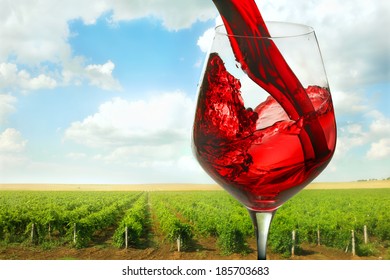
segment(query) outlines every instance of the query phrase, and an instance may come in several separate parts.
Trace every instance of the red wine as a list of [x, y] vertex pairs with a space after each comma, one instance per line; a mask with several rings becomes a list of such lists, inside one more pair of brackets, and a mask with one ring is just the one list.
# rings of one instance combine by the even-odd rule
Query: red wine
[[[333, 108], [329, 90], [315, 85], [304, 88], [286, 62], [276, 46], [272, 41], [251, 40], [241, 36], [228, 36], [237, 61], [249, 77], [270, 94], [266, 101], [258, 105], [255, 109], [245, 108], [240, 89], [240, 82], [226, 70], [223, 62], [217, 53], [210, 54], [203, 80], [199, 92], [198, 103], [193, 130], [194, 150], [199, 162], [209, 175], [249, 208], [253, 210], [274, 210], [311, 181], [326, 167], [334, 152], [336, 133]], [[269, 36], [269, 32], [253, 0], [213, 0], [219, 10], [229, 35]]]

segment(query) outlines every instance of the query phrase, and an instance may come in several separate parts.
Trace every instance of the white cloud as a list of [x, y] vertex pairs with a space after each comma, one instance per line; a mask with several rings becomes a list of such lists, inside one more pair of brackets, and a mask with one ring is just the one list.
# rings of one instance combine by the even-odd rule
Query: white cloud
[[113, 1], [113, 11], [112, 20], [115, 21], [137, 19], [151, 16], [161, 20], [163, 25], [170, 30], [177, 30], [190, 27], [195, 21], [203, 21], [211, 19], [215, 17], [217, 13], [212, 1], [206, 0], [189, 1], [173, 0], [134, 0], [130, 1], [122, 0]]
[[85, 69], [86, 76], [91, 84], [100, 88], [107, 90], [117, 90], [121, 89], [120, 82], [113, 78], [112, 73], [115, 67], [115, 65], [113, 62], [109, 60], [104, 64], [101, 65], [93, 64], [86, 66]]
[[21, 133], [17, 130], [13, 128], [6, 128], [0, 135], [0, 153], [18, 153], [23, 152], [26, 146], [27, 142], [28, 141], [23, 139]]
[[390, 119], [386, 118], [382, 115], [382, 116], [376, 119], [372, 122], [370, 126], [370, 130], [371, 132], [376, 134], [377, 135], [383, 135], [390, 136]]
[[177, 149], [177, 144], [170, 143], [159, 145], [158, 144], [152, 145], [144, 145], [141, 143], [128, 146], [124, 146], [115, 148], [110, 152], [106, 155], [100, 155], [100, 159], [110, 163], [125, 163], [137, 166], [154, 166], [157, 164], [171, 164], [171, 162], [179, 157], [181, 152], [180, 149]]
[[72, 153], [69, 153], [65, 156], [68, 158], [74, 160], [79, 160], [83, 159], [87, 157], [88, 156], [84, 153], [70, 152]]
[[81, 18], [87, 24], [92, 24], [103, 12], [107, 11], [111, 8], [106, 1], [96, 1], [90, 0], [80, 1], [70, 0], [65, 2], [57, 1], [44, 0], [37, 2], [25, 0], [17, 1], [0, 0], [1, 9], [0, 14], [0, 37], [3, 41], [0, 45], [0, 61], [4, 61], [10, 56], [15, 56], [18, 62], [33, 64], [38, 64], [43, 61], [60, 62], [70, 56], [71, 52], [67, 40], [70, 35], [68, 21]]
[[348, 132], [348, 133], [356, 135], [363, 135], [363, 129], [361, 124], [351, 124], [347, 126], [346, 129]]
[[24, 70], [18, 70], [17, 64], [9, 63], [0, 63], [0, 88], [19, 88], [23, 90], [35, 90], [40, 89], [47, 88], [51, 89], [57, 87], [57, 82], [52, 78], [48, 76], [43, 74], [39, 74], [39, 75], [35, 77], [31, 77], [31, 74]]
[[6, 180], [8, 176], [16, 178], [20, 177], [13, 174], [21, 173], [21, 169], [28, 161], [26, 154], [26, 149], [28, 141], [24, 139], [21, 133], [16, 129], [12, 128], [8, 128], [0, 133], [0, 180], [2, 181]]
[[364, 96], [355, 92], [346, 92], [342, 91], [332, 90], [332, 100], [336, 111], [336, 115], [346, 114], [363, 113], [369, 110], [370, 108], [364, 97]]
[[202, 36], [200, 36], [197, 42], [197, 45], [200, 47], [201, 51], [207, 53], [209, 50], [211, 46], [212, 41], [215, 33], [215, 29], [213, 28], [209, 28], [204, 32]]
[[27, 72], [25, 84], [23, 84], [22, 88], [33, 90], [36, 90], [42, 88], [47, 88], [51, 89], [56, 87], [57, 86], [57, 82], [54, 79], [43, 74], [38, 75], [37, 77], [31, 78], [29, 76]]
[[103, 64], [92, 64], [82, 67], [83, 61], [82, 59], [73, 59], [66, 64], [66, 68], [62, 72], [62, 77], [57, 77], [59, 81], [45, 74], [40, 74], [34, 77], [25, 69], [19, 70], [17, 65], [13, 63], [0, 63], [0, 88], [18, 89], [24, 91], [23, 92], [41, 89], [53, 89], [60, 85], [79, 84], [85, 80], [94, 86], [107, 90], [120, 90], [121, 86], [118, 80], [113, 77], [113, 72], [116, 65], [110, 60]]
[[178, 91], [171, 93], [167, 93], [153, 96], [146, 100], [129, 101], [121, 98], [114, 98], [100, 106], [97, 113], [87, 117], [83, 120], [72, 123], [69, 128], [65, 130], [65, 138], [90, 147], [127, 147], [141, 144], [147, 146], [161, 145], [181, 142], [187, 140], [192, 123], [194, 102], [183, 93]]
[[367, 153], [366, 155], [368, 159], [374, 159], [372, 160], [380, 159], [384, 159], [390, 157], [390, 138], [386, 139], [380, 139], [379, 141], [372, 143], [370, 149]]
[[115, 64], [110, 60], [109, 60], [103, 64], [91, 64], [85, 65], [85, 59], [82, 57], [73, 57], [73, 58], [65, 62], [64, 67], [61, 72], [62, 85], [68, 85], [72, 84], [77, 85], [81, 85], [85, 81], [91, 85], [106, 90], [111, 90], [113, 91], [122, 89], [120, 82], [114, 78], [113, 73], [115, 68]]
[[8, 128], [0, 133], [0, 177], [2, 181], [7, 175], [16, 170], [20, 173], [20, 167], [27, 162], [27, 158], [24, 153], [27, 144], [27, 140], [23, 139], [22, 134], [17, 130], [13, 128]]
[[385, 117], [383, 114], [377, 111], [373, 111], [370, 115], [376, 117], [372, 122], [369, 127], [369, 133], [371, 141], [370, 148], [366, 154], [366, 158], [373, 160], [389, 158], [390, 154], [390, 119]]
[[350, 123], [339, 127], [339, 134], [337, 142], [337, 146], [335, 156], [335, 160], [341, 159], [346, 156], [350, 150], [357, 148], [364, 149], [366, 158], [372, 160], [378, 160], [388, 158], [390, 145], [390, 119], [385, 117], [383, 114], [374, 110], [365, 116], [370, 123], [364, 127], [362, 123]]
[[70, 20], [82, 19], [85, 24], [93, 24], [105, 13], [112, 13], [111, 21], [132, 20], [147, 17], [154, 17], [161, 20], [163, 25], [169, 29], [176, 30], [189, 27], [195, 22], [209, 19], [215, 17], [216, 11], [211, 1], [207, 0], [190, 1], [170, 0], [134, 0], [130, 1], [124, 0], [108, 1], [108, 0], [60, 1], [42, 0], [38, 3], [26, 0], [14, 1], [0, 0], [1, 9], [0, 14], [0, 37], [3, 41], [0, 45], [0, 61], [5, 61], [11, 56], [15, 56], [18, 62], [33, 64], [38, 64], [43, 61], [62, 62], [71, 58], [71, 50], [67, 40], [71, 35], [68, 24]]
[[[331, 178], [326, 181], [353, 180], [375, 178], [386, 178], [389, 176], [390, 142], [390, 135], [389, 131], [378, 129], [377, 125], [378, 119], [378, 111], [375, 118], [368, 116], [360, 122], [349, 123], [348, 125], [338, 124], [338, 136], [336, 149], [334, 158], [324, 173], [324, 178]], [[385, 118], [381, 113], [379, 118]], [[390, 118], [386, 120], [390, 123]]]
[[350, 150], [365, 145], [369, 140], [368, 136], [370, 135], [367, 132], [363, 131], [361, 124], [356, 123], [352, 123], [341, 127], [339, 127], [339, 135], [337, 138], [337, 143], [335, 155], [335, 159], [339, 159], [345, 157]]
[[17, 98], [9, 94], [0, 94], [0, 125], [5, 123], [7, 118], [9, 114], [15, 111], [16, 111], [14, 104], [17, 102]]

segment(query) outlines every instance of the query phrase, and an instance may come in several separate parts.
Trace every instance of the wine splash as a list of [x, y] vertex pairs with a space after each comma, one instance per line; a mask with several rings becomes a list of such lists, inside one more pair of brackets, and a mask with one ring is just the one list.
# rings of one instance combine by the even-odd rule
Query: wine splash
[[[261, 15], [254, 0], [213, 0], [221, 15], [228, 34], [234, 36], [229, 36], [230, 42], [237, 61], [241, 64], [241, 68], [247, 73], [249, 77], [277, 100], [292, 120], [297, 120], [315, 112], [314, 108], [302, 85], [288, 65], [272, 40], [253, 40], [254, 37], [269, 37], [271, 36]], [[300, 137], [305, 154], [307, 160], [325, 156], [329, 153], [326, 143], [324, 134], [318, 122], [313, 121], [304, 125], [306, 126]], [[261, 63], [256, 57], [262, 57]]]

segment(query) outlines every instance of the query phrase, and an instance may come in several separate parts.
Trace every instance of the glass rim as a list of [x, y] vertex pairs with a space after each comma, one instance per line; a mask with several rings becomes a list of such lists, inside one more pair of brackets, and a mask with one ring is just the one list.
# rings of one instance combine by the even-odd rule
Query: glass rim
[[[270, 34], [270, 36], [258, 36], [238, 35], [231, 35], [227, 34], [224, 24], [220, 24], [215, 27], [215, 33], [217, 34], [226, 36], [231, 37], [245, 38], [266, 39], [276, 39], [285, 38], [300, 37], [315, 33], [314, 28], [308, 25], [299, 23], [280, 21], [265, 21], [265, 23], [267, 27], [271, 34], [272, 29], [271, 31], [270, 29], [270, 25], [283, 25], [288, 26], [290, 27], [290, 31], [285, 33], [288, 33], [284, 35], [274, 34], [276, 35]], [[293, 27], [294, 31], [291, 31], [291, 27]]]

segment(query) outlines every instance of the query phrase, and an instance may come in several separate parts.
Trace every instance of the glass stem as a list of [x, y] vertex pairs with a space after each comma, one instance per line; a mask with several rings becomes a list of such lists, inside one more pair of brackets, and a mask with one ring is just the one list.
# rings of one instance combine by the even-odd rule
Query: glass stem
[[254, 225], [256, 236], [257, 244], [258, 260], [266, 260], [266, 255], [267, 241], [270, 225], [276, 210], [271, 212], [258, 212], [250, 210], [249, 211], [250, 215], [252, 219]]

